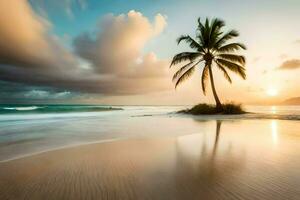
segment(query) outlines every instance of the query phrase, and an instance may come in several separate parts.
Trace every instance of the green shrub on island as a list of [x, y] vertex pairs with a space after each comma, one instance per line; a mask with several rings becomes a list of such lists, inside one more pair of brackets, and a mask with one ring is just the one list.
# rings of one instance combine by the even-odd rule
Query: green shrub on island
[[221, 112], [224, 114], [243, 114], [247, 113], [243, 110], [243, 108], [241, 104], [227, 103], [229, 104], [224, 104], [222, 107], [223, 111]]
[[196, 115], [205, 115], [220, 114], [224, 114], [228, 115], [233, 114], [244, 114], [246, 113], [243, 109], [241, 104], [228, 103], [222, 105], [222, 110], [218, 109], [217, 108], [215, 105], [209, 104], [200, 104], [196, 105], [190, 109], [179, 111], [179, 113], [182, 113]]

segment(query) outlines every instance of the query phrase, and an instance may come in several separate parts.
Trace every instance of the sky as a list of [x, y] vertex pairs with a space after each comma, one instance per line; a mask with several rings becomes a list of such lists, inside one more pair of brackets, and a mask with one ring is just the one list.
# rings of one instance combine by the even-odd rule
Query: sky
[[201, 102], [214, 103], [209, 87], [206, 96], [202, 95], [200, 69], [188, 80], [175, 90], [172, 75], [179, 65], [170, 70], [169, 66], [173, 56], [177, 53], [190, 50], [186, 44], [177, 45], [176, 40], [181, 34], [188, 34], [195, 37], [198, 17], [202, 19], [218, 17], [225, 20], [227, 29], [237, 29], [241, 35], [237, 40], [247, 45], [247, 50], [238, 53], [245, 55], [247, 60], [246, 69], [247, 79], [243, 80], [234, 74], [230, 74], [233, 80], [232, 84], [227, 83], [220, 71], [214, 69], [217, 92], [222, 102], [232, 101], [247, 104], [274, 104], [293, 97], [299, 97], [300, 73], [300, 28], [299, 24], [300, 14], [299, 10], [300, 4], [299, 0], [253, 0], [249, 1], [227, 0], [152, 0], [1, 0], [0, 8], [0, 103], [59, 103], [127, 105], [189, 105]]

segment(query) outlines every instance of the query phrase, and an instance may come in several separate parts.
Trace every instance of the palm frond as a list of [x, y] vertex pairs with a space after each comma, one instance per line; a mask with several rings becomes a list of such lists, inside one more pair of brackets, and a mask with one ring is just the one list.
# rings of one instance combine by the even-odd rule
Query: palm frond
[[234, 30], [230, 30], [230, 31], [226, 33], [220, 38], [218, 40], [215, 44], [215, 47], [218, 48], [224, 44], [229, 40], [235, 37], [239, 36], [239, 35], [238, 31]]
[[222, 67], [227, 68], [233, 72], [239, 75], [244, 79], [246, 79], [246, 75], [245, 71], [246, 71], [244, 67], [236, 63], [228, 61], [229, 60], [220, 59], [216, 59], [216, 63], [221, 65]]
[[227, 52], [231, 52], [237, 50], [243, 49], [246, 50], [246, 46], [244, 44], [240, 43], [230, 43], [218, 48], [217, 51], [218, 52], [223, 53]]
[[243, 65], [247, 62], [246, 61], [245, 57], [241, 55], [232, 54], [228, 54], [224, 53], [226, 54], [218, 54], [217, 57], [223, 59], [228, 60], [234, 62], [241, 63], [239, 64]]
[[198, 32], [196, 37], [198, 38], [198, 39], [201, 45], [204, 46], [205, 44], [205, 38], [204, 40], [205, 34], [205, 28], [201, 21], [201, 19], [199, 16], [198, 21], [198, 26], [197, 31], [199, 31], [199, 34]]
[[[198, 21], [198, 25], [197, 30], [201, 31], [200, 32], [205, 30], [205, 26], [202, 24], [200, 16], [197, 21]], [[204, 33], [204, 32], [203, 31], [203, 33]]]
[[208, 76], [209, 68], [207, 65], [203, 68], [202, 74], [201, 81], [202, 90], [204, 95], [206, 95], [206, 84]]
[[229, 75], [224, 67], [221, 67], [223, 66], [217, 63], [217, 65], [221, 71], [222, 71], [225, 78], [226, 79], [231, 83], [232, 83], [232, 81]]
[[192, 75], [195, 70], [195, 66], [194, 66], [190, 68], [181, 75], [176, 82], [175, 86], [175, 90], [176, 89], [178, 85], [187, 79]]
[[198, 22], [198, 28], [200, 29], [204, 28], [204, 26], [201, 21], [201, 20], [200, 16], [197, 20]]
[[175, 80], [179, 78], [177, 77], [181, 77], [182, 74], [186, 72], [183, 71], [188, 71], [188, 68], [192, 67], [190, 68], [192, 68], [196, 66], [201, 62], [204, 60], [202, 59], [198, 60], [197, 62], [193, 61], [195, 62], [191, 62], [185, 65], [178, 70], [173, 76], [172, 81], [176, 81]]
[[205, 23], [205, 28], [204, 37], [205, 43], [205, 47], [208, 47], [209, 46], [209, 42], [210, 30], [209, 18], [206, 18]]
[[221, 29], [221, 28], [225, 26], [225, 22], [223, 20], [216, 18], [212, 20], [211, 23], [209, 38], [209, 48], [212, 48], [216, 42], [217, 42], [220, 35], [222, 34]]
[[203, 47], [191, 37], [188, 35], [184, 35], [180, 36], [177, 40], [177, 42], [179, 45], [181, 41], [185, 41], [191, 48], [196, 50], [200, 52], [204, 52], [203, 49]]
[[202, 44], [203, 49], [209, 48], [208, 47], [209, 43], [210, 31], [210, 27], [209, 20], [210, 19], [206, 18], [203, 25], [200, 18], [198, 18], [198, 26], [197, 30], [200, 32], [196, 34], [198, 35], [196, 36], [200, 42], [201, 46]]
[[180, 53], [174, 56], [171, 62], [170, 67], [179, 63], [186, 61], [193, 61], [198, 57], [202, 55], [198, 52], [183, 52], [181, 53]]
[[193, 62], [190, 62], [187, 64], [181, 67], [173, 76], [172, 81], [175, 81], [179, 76], [180, 75], [193, 64], [196, 62], [191, 61]]
[[218, 18], [214, 18], [211, 23], [211, 33], [214, 32], [214, 31], [219, 29], [225, 26], [225, 22], [222, 20]]

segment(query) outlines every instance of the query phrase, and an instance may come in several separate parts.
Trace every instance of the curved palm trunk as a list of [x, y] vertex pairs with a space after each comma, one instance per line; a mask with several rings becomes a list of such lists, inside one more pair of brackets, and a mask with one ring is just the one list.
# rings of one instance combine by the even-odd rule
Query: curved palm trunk
[[213, 75], [211, 67], [211, 63], [207, 66], [209, 66], [209, 73], [211, 86], [213, 93], [216, 104], [216, 107], [217, 111], [222, 111], [222, 105], [220, 101], [215, 88]]

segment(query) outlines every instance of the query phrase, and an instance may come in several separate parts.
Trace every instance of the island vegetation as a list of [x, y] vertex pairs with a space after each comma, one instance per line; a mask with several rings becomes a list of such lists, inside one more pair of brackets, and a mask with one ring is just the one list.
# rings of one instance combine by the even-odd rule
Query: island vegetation
[[246, 113], [243, 109], [241, 104], [230, 103], [222, 104], [222, 111], [217, 110], [215, 105], [202, 103], [194, 106], [190, 109], [182, 110], [177, 113], [180, 113], [196, 115], [202, 114], [203, 115], [220, 114], [229, 115], [240, 114], [244, 114]]

